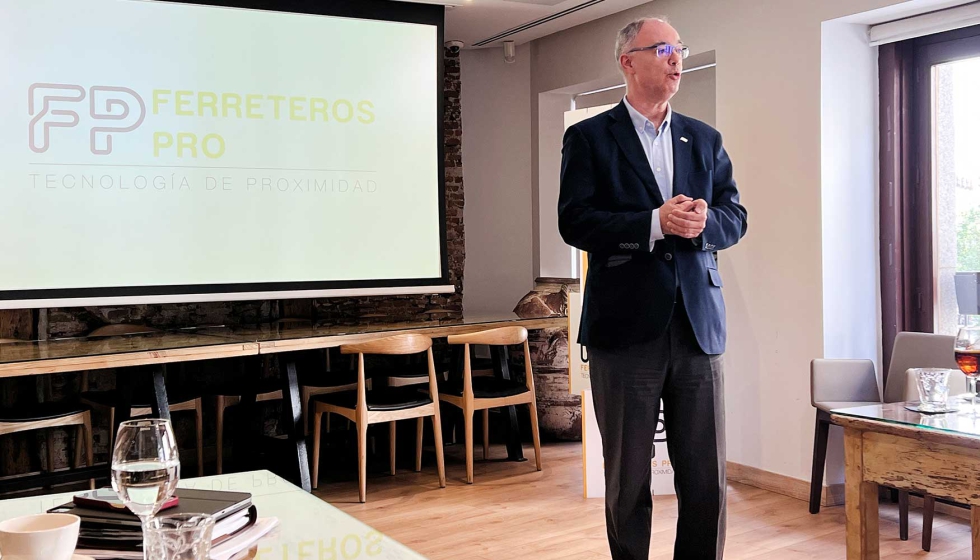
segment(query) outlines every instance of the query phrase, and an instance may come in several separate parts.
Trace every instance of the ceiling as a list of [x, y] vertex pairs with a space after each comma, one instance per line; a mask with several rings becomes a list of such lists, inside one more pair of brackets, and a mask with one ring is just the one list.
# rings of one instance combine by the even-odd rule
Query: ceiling
[[465, 42], [465, 48], [470, 48], [476, 43], [524, 24], [586, 4], [591, 4], [581, 9], [534, 27], [489, 43], [483, 46], [499, 46], [503, 40], [512, 40], [520, 44], [645, 3], [651, 0], [418, 0], [412, 0], [421, 3], [447, 5], [445, 40], [459, 40]]

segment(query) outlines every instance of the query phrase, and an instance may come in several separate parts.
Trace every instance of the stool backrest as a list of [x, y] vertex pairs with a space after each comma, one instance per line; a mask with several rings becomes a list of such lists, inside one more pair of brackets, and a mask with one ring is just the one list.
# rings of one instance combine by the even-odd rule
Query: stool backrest
[[365, 354], [386, 355], [408, 355], [423, 352], [427, 353], [430, 398], [438, 405], [438, 391], [436, 380], [431, 338], [420, 334], [405, 334], [374, 339], [356, 343], [340, 345], [341, 354], [357, 354], [357, 414], [359, 418], [366, 418], [367, 410], [365, 363]]
[[446, 338], [450, 345], [464, 344], [464, 359], [463, 378], [464, 398], [472, 398], [473, 391], [471, 357], [470, 345], [474, 344], [496, 346], [523, 345], [526, 383], [527, 389], [534, 393], [533, 375], [529, 345], [527, 340], [528, 334], [526, 328], [517, 326], [492, 329], [461, 335], [452, 335]]
[[367, 354], [390, 355], [401, 355], [416, 354], [430, 349], [432, 345], [432, 338], [419, 334], [406, 334], [374, 339], [363, 342], [340, 345], [341, 354]]
[[509, 327], [504, 327], [466, 334], [448, 336], [447, 340], [449, 344], [470, 344], [493, 345], [515, 345], [520, 344], [526, 341], [528, 334], [526, 328], [518, 326], [513, 326]]

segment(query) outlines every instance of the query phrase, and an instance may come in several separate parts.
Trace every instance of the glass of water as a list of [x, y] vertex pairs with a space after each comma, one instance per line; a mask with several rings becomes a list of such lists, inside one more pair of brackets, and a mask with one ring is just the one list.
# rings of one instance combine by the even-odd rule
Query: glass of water
[[[129, 420], [121, 423], [116, 438], [111, 460], [112, 478], [112, 487], [130, 510], [139, 517], [142, 523], [145, 543], [148, 521], [159, 511], [165, 501], [172, 496], [179, 480], [180, 466], [177, 446], [170, 421], [162, 419]], [[148, 558], [146, 548], [144, 544], [144, 559]]]
[[214, 520], [211, 516], [200, 514], [173, 514], [157, 516], [149, 520], [144, 530], [144, 543], [145, 557], [149, 560], [209, 560]]
[[948, 379], [950, 373], [948, 369], [933, 368], [912, 368], [914, 374], [920, 399], [920, 409], [924, 411], [937, 412], [946, 410], [949, 393]]

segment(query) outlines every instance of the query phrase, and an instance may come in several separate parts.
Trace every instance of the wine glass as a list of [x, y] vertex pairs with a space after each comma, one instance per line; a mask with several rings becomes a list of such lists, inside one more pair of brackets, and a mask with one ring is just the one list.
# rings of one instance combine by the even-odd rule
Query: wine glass
[[977, 394], [977, 378], [980, 374], [978, 367], [980, 363], [980, 326], [963, 326], [958, 331], [954, 345], [954, 355], [959, 368], [967, 378], [968, 393], [974, 413], [978, 411]]
[[[177, 446], [170, 422], [164, 419], [144, 419], [121, 422], [112, 454], [112, 486], [129, 510], [139, 517], [145, 535], [147, 522], [159, 511], [163, 504], [173, 493], [179, 480], [180, 466]], [[144, 546], [144, 558], [148, 557]]]

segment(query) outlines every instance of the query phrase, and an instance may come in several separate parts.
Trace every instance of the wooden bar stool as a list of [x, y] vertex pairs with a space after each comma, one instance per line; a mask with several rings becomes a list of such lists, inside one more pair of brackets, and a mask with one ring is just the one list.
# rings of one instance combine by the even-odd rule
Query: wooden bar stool
[[[216, 474], [223, 474], [224, 440], [224, 430], [226, 409], [240, 402], [242, 397], [229, 388], [221, 388], [225, 390], [218, 390], [214, 396], [215, 402], [216, 426]], [[255, 402], [262, 402], [282, 400], [282, 390], [278, 388], [279, 382], [275, 379], [269, 379], [267, 374], [258, 385]], [[270, 359], [267, 355], [263, 361], [263, 371], [268, 373], [270, 366]], [[239, 360], [239, 365], [244, 369], [244, 360]]]
[[[452, 376], [439, 396], [440, 400], [463, 409], [466, 452], [466, 482], [472, 484], [473, 480], [473, 416], [476, 411], [483, 411], [484, 441], [484, 459], [488, 454], [488, 410], [493, 408], [524, 404], [529, 404], [532, 435], [535, 452], [536, 467], [539, 472], [542, 468], [536, 401], [531, 362], [526, 328], [517, 326], [500, 328], [469, 334], [448, 336], [449, 345], [464, 344], [463, 372], [461, 376]], [[471, 362], [471, 345], [509, 346], [523, 344], [526, 380], [524, 384], [495, 377], [474, 377]]]
[[[441, 423], [438, 402], [438, 393], [431, 338], [417, 334], [407, 334], [341, 346], [341, 354], [357, 354], [357, 390], [313, 396], [314, 416], [313, 487], [317, 488], [320, 450], [322, 415], [337, 414], [354, 422], [357, 430], [359, 479], [359, 499], [363, 504], [366, 500], [367, 453], [367, 425], [390, 422], [391, 444], [391, 473], [395, 473], [395, 422], [399, 420], [417, 418], [416, 472], [421, 470], [422, 437], [424, 417], [432, 417], [437, 465], [440, 487], [445, 487], [445, 477]], [[367, 390], [367, 377], [365, 371], [365, 355], [408, 355], [427, 352], [429, 385], [427, 393], [420, 391], [417, 386], [387, 387]]]
[[[67, 402], [33, 402], [26, 406], [0, 407], [0, 436], [27, 431], [48, 430], [46, 466], [48, 474], [54, 471], [54, 460], [53, 439], [50, 435], [50, 429], [77, 425], [74, 461], [69, 461], [71, 467], [78, 467], [82, 459], [83, 446], [85, 466], [93, 466], [93, 441], [90, 409], [83, 404]], [[0, 344], [11, 344], [24, 341], [13, 339], [0, 339]], [[89, 479], [90, 488], [95, 489], [95, 479]]]
[[[90, 411], [84, 405], [68, 403], [32, 403], [30, 407], [10, 409], [0, 409], [0, 436], [21, 432], [73, 426], [77, 427], [74, 461], [69, 461], [72, 467], [79, 467], [83, 457], [78, 448], [84, 447], [84, 458], [85, 466], [93, 466], [92, 432]], [[46, 469], [48, 473], [54, 472], [54, 454], [49, 438]], [[95, 488], [95, 479], [88, 479], [91, 490]]]

